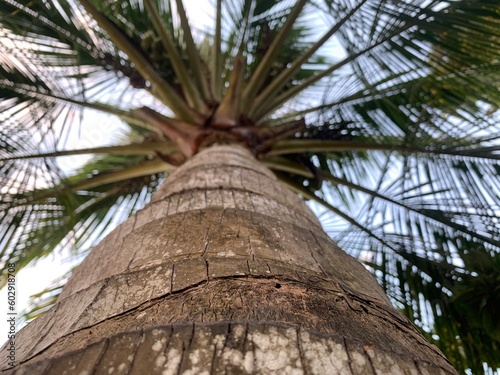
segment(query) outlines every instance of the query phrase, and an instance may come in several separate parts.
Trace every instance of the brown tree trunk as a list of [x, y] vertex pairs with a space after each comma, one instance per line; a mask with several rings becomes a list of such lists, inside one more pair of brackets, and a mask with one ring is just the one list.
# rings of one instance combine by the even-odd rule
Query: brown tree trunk
[[313, 214], [299, 198], [280, 184], [269, 170], [262, 166], [244, 149], [238, 146], [214, 146], [199, 153], [172, 174], [146, 207], [117, 228], [96, 247], [73, 275], [55, 307], [19, 332], [17, 339], [17, 359], [21, 365], [6, 372], [10, 374], [186, 374], [253, 373], [300, 374], [455, 374], [454, 369], [437, 349], [425, 341], [409, 321], [394, 309], [373, 277], [355, 260], [337, 247], [325, 233]]

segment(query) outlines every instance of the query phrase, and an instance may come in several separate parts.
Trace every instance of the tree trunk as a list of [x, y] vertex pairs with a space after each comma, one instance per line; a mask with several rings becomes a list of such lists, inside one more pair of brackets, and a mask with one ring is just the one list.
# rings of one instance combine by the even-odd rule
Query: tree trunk
[[[362, 265], [337, 247], [322, 229], [316, 217], [298, 197], [280, 184], [269, 170], [262, 166], [243, 147], [232, 146], [213, 146], [201, 152], [169, 176], [148, 205], [117, 228], [98, 245], [75, 272], [64, 289], [55, 307], [20, 331], [16, 340], [16, 361], [21, 364], [5, 372], [11, 374], [174, 374], [265, 373], [290, 374], [456, 374], [454, 370], [438, 349], [426, 342], [410, 322], [395, 310], [375, 280]], [[6, 369], [7, 363], [5, 354], [1, 359]]]

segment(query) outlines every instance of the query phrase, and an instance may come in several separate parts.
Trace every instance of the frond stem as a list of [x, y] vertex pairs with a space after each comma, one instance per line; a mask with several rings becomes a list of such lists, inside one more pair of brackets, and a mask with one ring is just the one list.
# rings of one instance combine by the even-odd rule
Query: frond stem
[[271, 101], [288, 81], [292, 79], [298, 69], [322, 46], [330, 39], [351, 16], [365, 4], [367, 0], [362, 0], [358, 5], [348, 12], [348, 14], [331, 28], [316, 42], [306, 51], [291, 64], [291, 66], [285, 69], [257, 96], [253, 102], [249, 113], [253, 113], [264, 105], [264, 103]]
[[178, 96], [175, 91], [158, 73], [141, 50], [133, 44], [127, 35], [110, 19], [93, 6], [89, 0], [79, 0], [85, 9], [108, 34], [110, 38], [131, 60], [135, 64], [137, 69], [144, 78], [148, 80], [161, 101], [165, 104], [175, 113], [181, 118], [192, 123], [201, 124], [201, 120], [200, 115], [187, 106], [183, 99]]
[[7, 161], [27, 159], [41, 158], [60, 157], [76, 155], [95, 154], [122, 155], [150, 155], [156, 152], [172, 152], [178, 149], [172, 142], [166, 141], [154, 141], [154, 142], [130, 144], [128, 145], [110, 146], [58, 151], [35, 154], [13, 156], [5, 158], [0, 158], [0, 161]]
[[325, 77], [349, 63], [355, 60], [359, 57], [381, 45], [410, 28], [414, 24], [408, 24], [401, 29], [395, 32], [373, 44], [355, 53], [332, 65], [328, 68], [311, 76], [303, 81], [299, 84], [282, 93], [267, 105], [263, 105], [260, 110], [257, 111], [254, 116], [254, 120], [258, 121], [282, 105], [287, 101]]
[[209, 90], [208, 84], [204, 74], [203, 65], [194, 42], [191, 30], [183, 4], [181, 0], [176, 0], [177, 11], [179, 15], [185, 43], [186, 43], [186, 52], [187, 52], [196, 83], [201, 92], [203, 98], [207, 101], [212, 101], [212, 96]]
[[307, 0], [299, 0], [292, 9], [285, 23], [274, 39], [256, 70], [252, 75], [243, 93], [243, 97], [242, 108], [247, 108], [253, 101], [266, 78], [268, 73], [269, 72], [276, 57], [300, 13], [307, 2]]
[[194, 108], [200, 113], [205, 113], [207, 110], [207, 106], [200, 96], [198, 91], [193, 83], [184, 63], [173, 41], [163, 23], [157, 9], [152, 0], [144, 0], [145, 7], [149, 14], [154, 27], [158, 34], [163, 45], [167, 52], [173, 68], [181, 84], [183, 92], [184, 92], [188, 101], [191, 105]]

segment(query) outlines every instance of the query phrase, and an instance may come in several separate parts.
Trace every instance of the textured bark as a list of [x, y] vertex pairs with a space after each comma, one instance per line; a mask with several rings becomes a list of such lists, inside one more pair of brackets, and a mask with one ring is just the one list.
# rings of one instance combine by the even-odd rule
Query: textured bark
[[359, 374], [383, 373], [438, 374], [456, 373], [436, 347], [427, 343], [410, 322], [394, 309], [374, 279], [363, 266], [336, 246], [324, 232], [315, 216], [299, 198], [280, 184], [269, 170], [262, 166], [243, 148], [236, 146], [216, 146], [203, 151], [172, 174], [146, 207], [116, 229], [95, 248], [73, 275], [55, 307], [19, 332], [17, 339], [17, 357], [21, 365], [6, 372], [18, 374], [196, 374], [200, 373]]

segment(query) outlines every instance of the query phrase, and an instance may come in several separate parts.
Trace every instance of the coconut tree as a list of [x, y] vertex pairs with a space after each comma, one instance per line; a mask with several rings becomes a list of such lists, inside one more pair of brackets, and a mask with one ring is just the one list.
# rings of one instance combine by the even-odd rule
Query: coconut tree
[[[459, 371], [498, 367], [499, 331], [498, 304], [500, 185], [498, 105], [499, 46], [498, 7], [490, 1], [270, 0], [214, 1], [211, 25], [197, 24], [181, 0], [38, 0], [27, 2], [0, 0], [0, 166], [2, 173], [0, 208], [0, 253], [4, 276], [12, 263], [18, 269], [52, 252], [69, 248], [80, 258], [107, 233], [69, 280], [54, 306], [16, 335], [15, 359], [3, 363], [13, 373], [92, 373], [246, 372], [367, 373], [376, 372], [455, 373], [447, 361], [395, 309], [401, 310], [450, 357]], [[121, 123], [111, 139], [103, 139], [111, 120]], [[75, 170], [61, 167], [66, 156], [81, 162]], [[95, 140], [90, 148], [75, 146], [74, 138]], [[298, 197], [309, 202], [321, 223]], [[372, 271], [382, 288], [365, 271]], [[364, 262], [364, 268], [346, 252]]]

